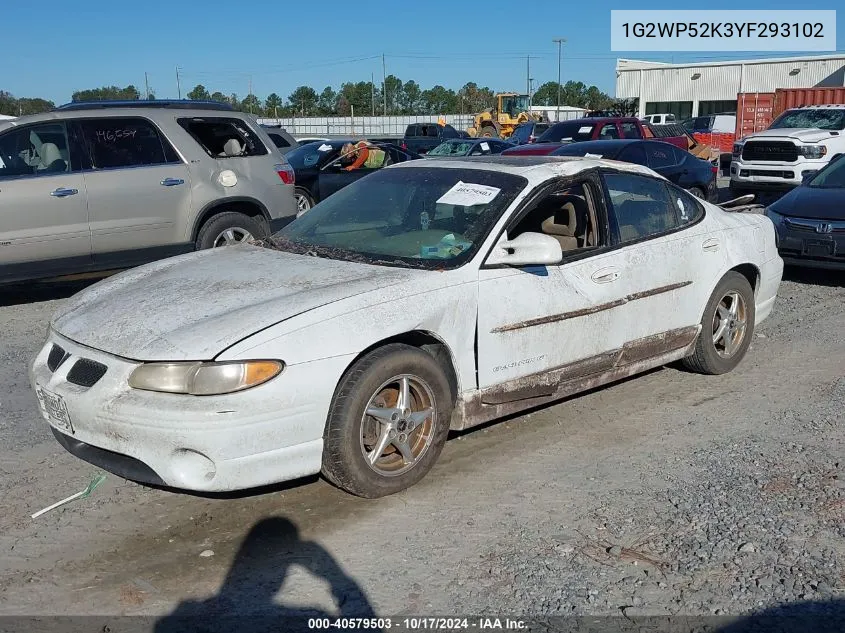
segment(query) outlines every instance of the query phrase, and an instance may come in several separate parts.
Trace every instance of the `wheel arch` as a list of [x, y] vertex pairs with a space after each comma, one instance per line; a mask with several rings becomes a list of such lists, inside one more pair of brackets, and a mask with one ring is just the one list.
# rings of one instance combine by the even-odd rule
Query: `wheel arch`
[[438, 363], [444, 371], [455, 399], [457, 398], [460, 392], [460, 384], [455, 365], [454, 353], [445, 341], [432, 332], [425, 330], [413, 330], [385, 338], [369, 346], [356, 355], [343, 371], [342, 376], [346, 376], [352, 366], [364, 357], [377, 349], [393, 343], [405, 344], [422, 350], [430, 354]]
[[748, 281], [753, 291], [756, 299], [759, 288], [761, 273], [760, 269], [755, 265], [751, 263], [744, 263], [733, 267], [727, 272], [736, 272], [744, 276]]
[[204, 224], [214, 216], [220, 213], [228, 211], [242, 213], [250, 217], [254, 217], [262, 218], [268, 225], [271, 220], [269, 212], [263, 203], [252, 197], [241, 196], [218, 199], [208, 204], [200, 211], [194, 223], [190, 236], [191, 241], [197, 241], [199, 232]]

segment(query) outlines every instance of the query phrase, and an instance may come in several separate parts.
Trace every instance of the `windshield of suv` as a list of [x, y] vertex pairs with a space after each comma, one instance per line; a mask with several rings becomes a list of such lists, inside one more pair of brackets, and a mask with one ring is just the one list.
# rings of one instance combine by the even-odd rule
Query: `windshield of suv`
[[502, 112], [507, 113], [512, 117], [516, 117], [521, 112], [529, 110], [529, 100], [527, 95], [521, 95], [517, 96], [502, 97]]
[[327, 198], [262, 243], [266, 246], [289, 252], [375, 264], [436, 269], [459, 267], [471, 259], [496, 222], [515, 198], [527, 185], [527, 180], [519, 176], [496, 171], [434, 167], [403, 167], [381, 170], [353, 183]]
[[807, 186], [814, 188], [845, 188], [845, 161], [841, 155], [839, 158], [835, 159], [825, 168], [818, 172], [816, 176], [811, 179]]
[[593, 123], [576, 120], [567, 122], [559, 123], [552, 126], [536, 140], [540, 143], [547, 142], [576, 141], [582, 141], [589, 140], [592, 136], [593, 130], [595, 126]]
[[779, 117], [770, 125], [768, 129], [801, 128], [814, 128], [826, 130], [845, 130], [845, 109], [830, 109], [814, 108], [812, 109], [800, 109], [787, 111]]
[[339, 151], [341, 146], [337, 144], [337, 147], [330, 143], [318, 141], [299, 146], [284, 156], [295, 169], [299, 169], [316, 166], [324, 159], [336, 155]]
[[466, 156], [472, 149], [475, 143], [468, 142], [444, 142], [428, 152], [428, 156]]

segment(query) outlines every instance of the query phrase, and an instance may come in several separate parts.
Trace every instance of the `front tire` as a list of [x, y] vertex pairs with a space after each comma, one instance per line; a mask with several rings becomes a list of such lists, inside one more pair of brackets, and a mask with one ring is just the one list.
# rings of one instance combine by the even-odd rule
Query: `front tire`
[[479, 137], [486, 138], [498, 138], [499, 134], [494, 126], [486, 126], [480, 131]]
[[754, 330], [755, 312], [754, 292], [747, 279], [743, 275], [731, 270], [718, 283], [709, 300], [701, 322], [702, 328], [693, 354], [682, 361], [685, 367], [698, 373], [713, 375], [726, 373], [734, 369], [742, 360], [751, 342]]
[[237, 244], [266, 236], [269, 232], [265, 224], [258, 219], [236, 212], [222, 212], [207, 220], [199, 232], [196, 243], [197, 250]]
[[324, 439], [322, 472], [327, 479], [345, 491], [361, 497], [376, 498], [396, 493], [417, 483], [434, 465], [446, 441], [455, 398], [444, 371], [432, 355], [417, 348], [402, 344], [390, 344], [376, 350], [357, 361], [340, 381], [330, 408]]

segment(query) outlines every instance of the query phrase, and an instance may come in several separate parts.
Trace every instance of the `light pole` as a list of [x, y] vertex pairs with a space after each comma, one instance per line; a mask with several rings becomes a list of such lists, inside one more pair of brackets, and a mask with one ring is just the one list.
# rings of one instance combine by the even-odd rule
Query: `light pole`
[[562, 45], [567, 41], [566, 38], [556, 38], [552, 41], [558, 44], [559, 51], [558, 58], [558, 75], [557, 108], [557, 120], [560, 120], [561, 94], [561, 69], [562, 49]]

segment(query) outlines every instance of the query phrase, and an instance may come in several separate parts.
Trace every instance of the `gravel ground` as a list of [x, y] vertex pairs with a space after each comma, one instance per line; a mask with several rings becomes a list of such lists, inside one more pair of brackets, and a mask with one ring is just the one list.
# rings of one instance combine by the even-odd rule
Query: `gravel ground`
[[92, 496], [31, 521], [29, 514], [84, 487], [96, 470], [59, 449], [40, 418], [26, 381], [25, 365], [41, 343], [49, 314], [78, 286], [30, 288], [0, 296], [0, 507], [0, 614], [139, 614], [153, 616], [218, 609], [249, 613], [374, 613], [385, 616], [448, 614], [548, 615], [743, 614], [811, 600], [830, 604], [845, 593], [845, 498], [843, 456], [845, 388], [845, 274], [788, 271], [772, 316], [758, 330], [748, 356], [734, 373], [706, 378], [669, 367], [453, 438], [433, 471], [418, 487], [378, 502], [352, 498], [315, 479], [240, 496], [198, 497], [143, 487], [111, 476]]

